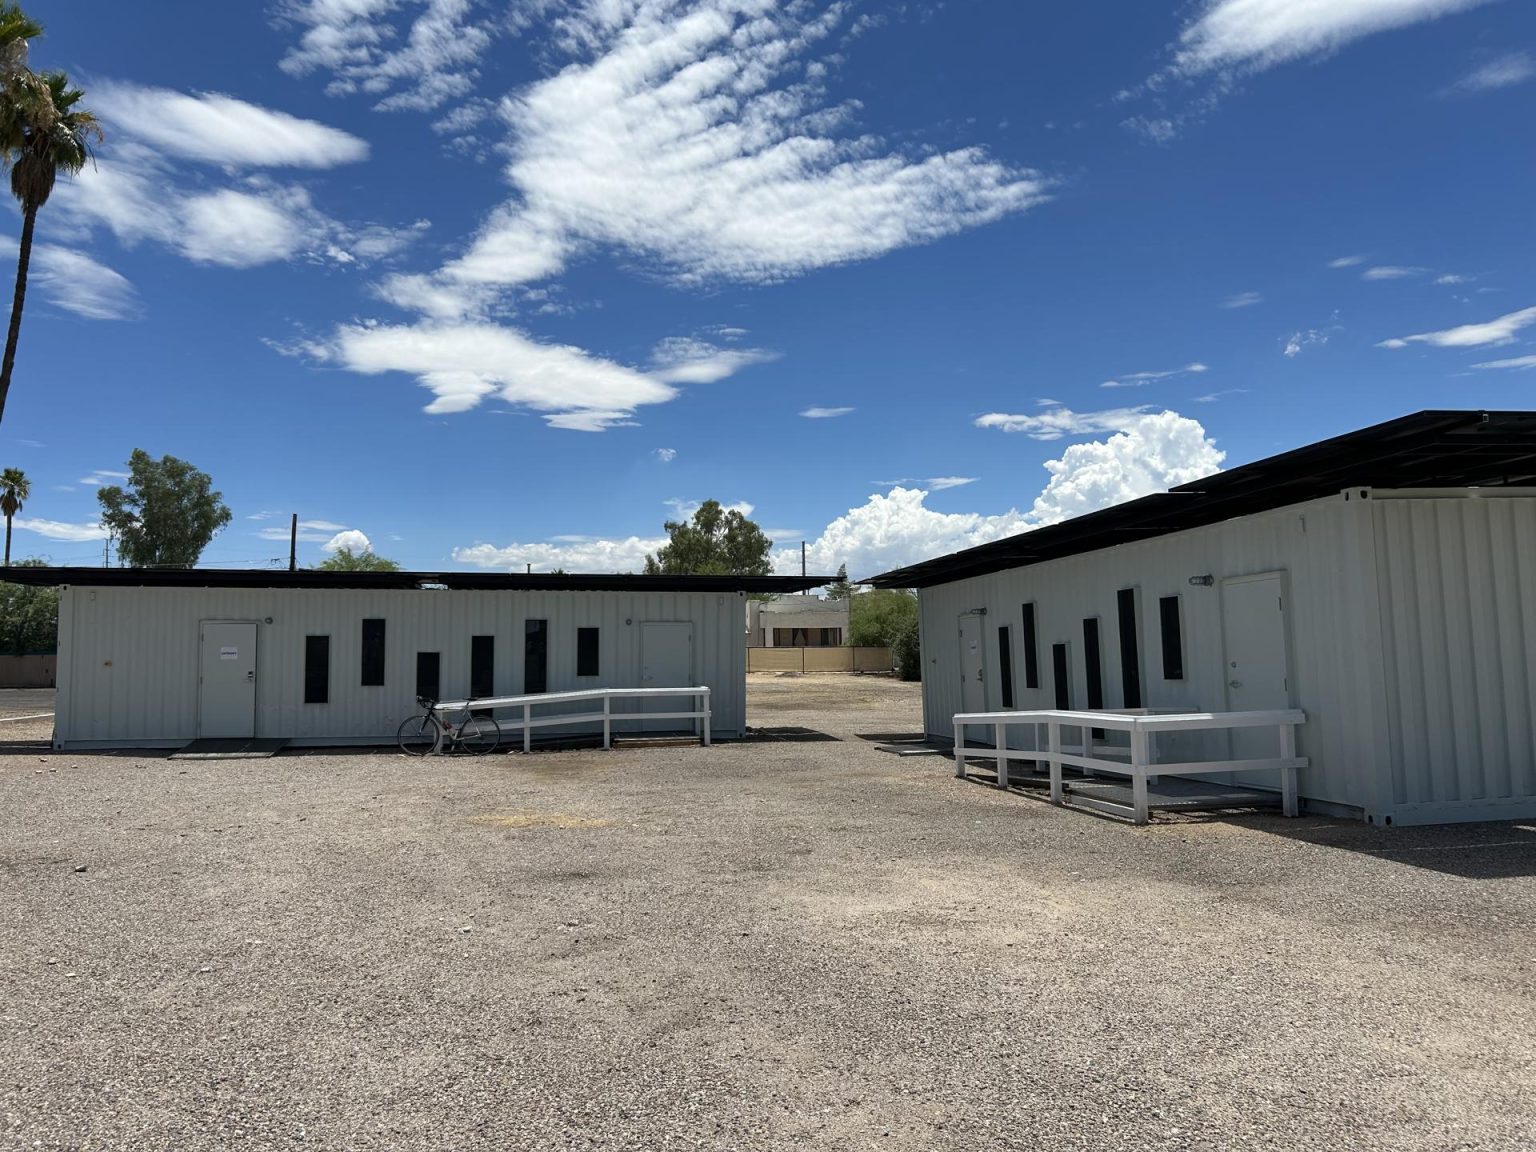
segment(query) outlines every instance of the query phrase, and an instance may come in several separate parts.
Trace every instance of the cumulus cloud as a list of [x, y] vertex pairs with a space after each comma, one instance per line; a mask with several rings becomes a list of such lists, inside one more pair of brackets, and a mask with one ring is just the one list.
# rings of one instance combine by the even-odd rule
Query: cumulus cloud
[[1422, 333], [1383, 341], [1377, 346], [1398, 349], [1417, 343], [1438, 347], [1456, 348], [1506, 345], [1514, 342], [1519, 332], [1536, 322], [1536, 306], [1504, 315], [1488, 322], [1463, 325], [1440, 331]]
[[654, 450], [654, 456], [662, 463], [671, 463], [677, 456], [677, 450], [670, 448], [659, 448]]
[[854, 407], [811, 407], [801, 411], [799, 415], [804, 418], [813, 419], [830, 419], [849, 414], [856, 410]]
[[323, 544], [324, 551], [334, 554], [344, 549], [354, 554], [372, 552], [372, 545], [368, 536], [361, 531], [353, 529], [338, 532]]
[[[806, 549], [811, 569], [830, 573], [845, 562], [853, 573], [871, 574], [995, 540], [1184, 483], [1218, 471], [1224, 456], [1198, 422], [1171, 412], [1150, 413], [1138, 409], [1080, 419], [1078, 427], [1096, 426], [1113, 433], [1101, 441], [1070, 445], [1061, 456], [1044, 464], [1050, 478], [1026, 512], [1015, 508], [996, 514], [937, 511], [925, 505], [930, 489], [970, 481], [964, 477], [939, 477], [926, 488], [895, 485], [833, 520]], [[456, 561], [483, 567], [522, 570], [525, 565], [588, 572], [641, 571], [645, 555], [666, 544], [666, 537], [612, 539], [567, 537], [534, 543], [499, 544], [479, 541], [453, 551]], [[797, 546], [774, 550], [775, 569], [786, 574], [799, 572], [800, 552]], [[686, 519], [697, 507], [696, 501], [670, 501], [677, 519]], [[745, 502], [731, 505], [751, 516], [753, 507]], [[799, 532], [778, 532], [769, 536], [796, 539]]]
[[1492, 0], [1233, 0], [1203, 0], [1195, 18], [1185, 27], [1179, 39], [1175, 67], [1186, 75], [1223, 69], [1262, 70], [1284, 62], [1328, 54], [1357, 39], [1475, 8]]
[[187, 93], [108, 80], [92, 86], [91, 100], [113, 137], [140, 140], [161, 153], [203, 163], [239, 167], [294, 167], [323, 169], [367, 160], [370, 148], [364, 140], [335, 128], [217, 93]]

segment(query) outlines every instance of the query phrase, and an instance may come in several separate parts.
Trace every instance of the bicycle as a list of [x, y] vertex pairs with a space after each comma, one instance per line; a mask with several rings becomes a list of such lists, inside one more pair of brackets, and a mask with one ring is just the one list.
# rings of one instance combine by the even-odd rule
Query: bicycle
[[472, 755], [485, 755], [495, 750], [501, 739], [500, 728], [491, 716], [477, 716], [467, 709], [462, 710], [458, 724], [439, 714], [436, 700], [420, 695], [416, 702], [425, 709], [424, 713], [410, 717], [401, 724], [397, 734], [397, 744], [406, 755], [424, 756], [438, 752], [463, 751]]

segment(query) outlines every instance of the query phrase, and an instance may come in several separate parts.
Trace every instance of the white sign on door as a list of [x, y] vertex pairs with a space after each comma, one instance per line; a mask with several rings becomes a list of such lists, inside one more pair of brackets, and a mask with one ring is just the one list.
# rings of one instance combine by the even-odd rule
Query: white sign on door
[[219, 659], [230, 661], [237, 660], [239, 656], [239, 651], [238, 647], [228, 646], [221, 646], [219, 650]]

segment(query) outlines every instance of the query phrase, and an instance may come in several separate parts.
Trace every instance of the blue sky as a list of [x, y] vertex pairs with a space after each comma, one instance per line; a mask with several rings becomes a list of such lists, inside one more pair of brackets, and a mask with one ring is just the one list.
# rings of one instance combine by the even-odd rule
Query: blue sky
[[44, 208], [14, 385], [0, 432], [0, 465], [23, 467], [34, 482], [13, 551], [71, 564], [101, 560], [92, 481], [111, 481], [133, 448], [185, 457], [211, 473], [236, 516], [203, 560], [234, 567], [285, 556], [289, 512], [305, 521], [301, 563], [361, 540], [411, 568], [636, 570], [668, 519], [705, 497], [749, 506], [795, 570], [804, 538], [815, 569], [864, 575], [1001, 536], [1426, 406], [1528, 408], [1536, 373], [1536, 139], [1536, 7], [1516, 0], [1121, 0], [1045, 6], [986, 0], [874, 4], [737, 0], [299, 0], [211, 5], [35, 1], [34, 67], [69, 69], [107, 126], [98, 162]]

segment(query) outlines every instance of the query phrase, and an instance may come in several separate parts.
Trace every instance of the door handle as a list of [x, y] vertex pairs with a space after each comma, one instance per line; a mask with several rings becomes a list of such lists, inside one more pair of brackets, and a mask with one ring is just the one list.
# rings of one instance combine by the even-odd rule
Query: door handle
[[247, 682], [254, 682], [255, 674], [255, 670], [251, 670], [246, 673]]
[[1242, 688], [1242, 681], [1238, 680], [1229, 680], [1229, 686], [1233, 688]]

